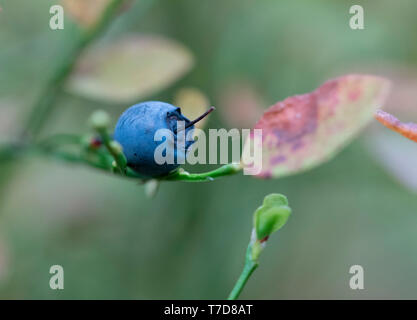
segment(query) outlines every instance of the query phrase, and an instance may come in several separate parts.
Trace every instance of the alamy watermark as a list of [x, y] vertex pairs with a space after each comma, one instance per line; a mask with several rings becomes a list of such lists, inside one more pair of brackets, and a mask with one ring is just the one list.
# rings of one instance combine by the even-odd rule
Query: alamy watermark
[[53, 5], [52, 7], [51, 5], [49, 12], [52, 16], [50, 19], [49, 23], [50, 29], [55, 30], [63, 30], [64, 28], [64, 10], [62, 6], [60, 5]]
[[[208, 140], [206, 134], [203, 130], [196, 128], [186, 131], [185, 121], [177, 121], [177, 132], [167, 129], [160, 129], [155, 132], [154, 141], [161, 142], [155, 149], [154, 154], [155, 163], [160, 165], [167, 164], [213, 164], [242, 163], [245, 175], [256, 175], [260, 173], [262, 168], [262, 129], [230, 129], [228, 132], [225, 128], [208, 130]], [[250, 135], [251, 139], [245, 139]]]
[[51, 279], [50, 277], [49, 285], [52, 290], [58, 290], [56, 289], [63, 290], [64, 288], [64, 270], [62, 266], [60, 265], [54, 265], [50, 267], [49, 273], [52, 274]]
[[349, 10], [349, 13], [352, 14], [352, 15], [349, 21], [349, 25], [352, 30], [362, 30], [365, 28], [364, 23], [364, 10], [362, 6], [360, 5], [352, 5]]
[[352, 290], [363, 290], [364, 288], [364, 270], [362, 266], [360, 265], [352, 265], [349, 270], [349, 273], [354, 275], [350, 278], [349, 285]]

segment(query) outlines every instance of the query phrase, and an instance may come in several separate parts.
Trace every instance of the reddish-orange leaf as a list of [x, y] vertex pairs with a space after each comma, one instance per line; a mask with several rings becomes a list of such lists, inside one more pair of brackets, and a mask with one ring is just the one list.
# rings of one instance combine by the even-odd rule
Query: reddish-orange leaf
[[379, 109], [376, 113], [375, 118], [384, 125], [388, 128], [398, 133], [399, 133], [405, 137], [416, 142], [417, 142], [417, 124], [413, 123], [404, 123], [402, 122], [392, 115], [384, 111], [380, 110]]
[[372, 119], [376, 109], [384, 103], [390, 83], [384, 78], [368, 75], [356, 75], [352, 74], [328, 81], [311, 93], [293, 96], [275, 104], [266, 111], [256, 125], [254, 129], [262, 129], [261, 153], [262, 159], [251, 163], [251, 146], [255, 144], [260, 147], [252, 133], [247, 139], [243, 154], [242, 161], [246, 168], [251, 168], [261, 178], [278, 177], [296, 173], [317, 166], [330, 158], [345, 145]]

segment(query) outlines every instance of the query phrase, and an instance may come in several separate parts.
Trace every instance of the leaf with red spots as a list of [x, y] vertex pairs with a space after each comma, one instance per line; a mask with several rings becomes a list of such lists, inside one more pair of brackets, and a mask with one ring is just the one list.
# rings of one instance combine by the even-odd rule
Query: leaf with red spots
[[375, 115], [375, 118], [381, 123], [388, 128], [396, 132], [413, 141], [417, 142], [417, 124], [413, 123], [403, 123], [392, 115], [379, 109]]
[[[251, 168], [260, 178], [280, 177], [300, 172], [316, 166], [328, 160], [352, 139], [372, 118], [377, 108], [383, 104], [389, 89], [389, 81], [384, 78], [368, 75], [347, 75], [328, 81], [311, 93], [293, 96], [275, 104], [266, 111], [256, 125], [254, 129], [262, 129], [261, 148], [262, 161], [254, 161], [250, 158], [255, 141], [253, 132], [248, 136], [243, 153], [242, 162], [246, 168]], [[259, 159], [259, 155], [255, 155], [255, 159]]]

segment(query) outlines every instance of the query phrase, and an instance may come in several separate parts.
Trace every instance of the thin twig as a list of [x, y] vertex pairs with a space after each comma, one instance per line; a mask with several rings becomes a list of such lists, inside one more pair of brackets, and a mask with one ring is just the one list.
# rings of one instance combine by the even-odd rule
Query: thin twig
[[62, 64], [57, 69], [55, 73], [49, 81], [43, 93], [32, 109], [24, 125], [20, 138], [34, 138], [40, 131], [51, 115], [56, 106], [56, 102], [59, 95], [66, 80], [73, 69], [79, 57], [84, 51], [109, 25], [114, 15], [121, 6], [125, 0], [112, 0], [104, 11], [101, 17], [91, 28], [87, 29], [81, 37], [81, 39], [75, 46], [73, 50], [69, 52], [66, 58], [62, 60]]

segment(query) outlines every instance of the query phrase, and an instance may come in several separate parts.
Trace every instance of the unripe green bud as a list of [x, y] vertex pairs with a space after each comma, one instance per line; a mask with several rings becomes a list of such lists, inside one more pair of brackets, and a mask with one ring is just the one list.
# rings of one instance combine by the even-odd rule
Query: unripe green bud
[[111, 140], [108, 146], [110, 151], [115, 158], [116, 161], [123, 173], [124, 170], [127, 165], [127, 161], [126, 158], [123, 153], [123, 149], [122, 147], [117, 141]]
[[112, 150], [114, 153], [115, 154], [123, 154], [123, 149], [121, 145], [116, 141], [112, 140], [113, 141], [110, 141], [109, 145]]
[[273, 233], [281, 228], [285, 224], [289, 217], [291, 213], [291, 209], [288, 205], [288, 201], [286, 197], [280, 194], [270, 194], [264, 198], [263, 205], [256, 210], [254, 214], [254, 226], [256, 233], [257, 239], [261, 241], [268, 237]]
[[98, 131], [106, 129], [110, 126], [111, 119], [108, 113], [102, 110], [97, 110], [91, 115], [90, 120], [91, 125], [94, 129]]

